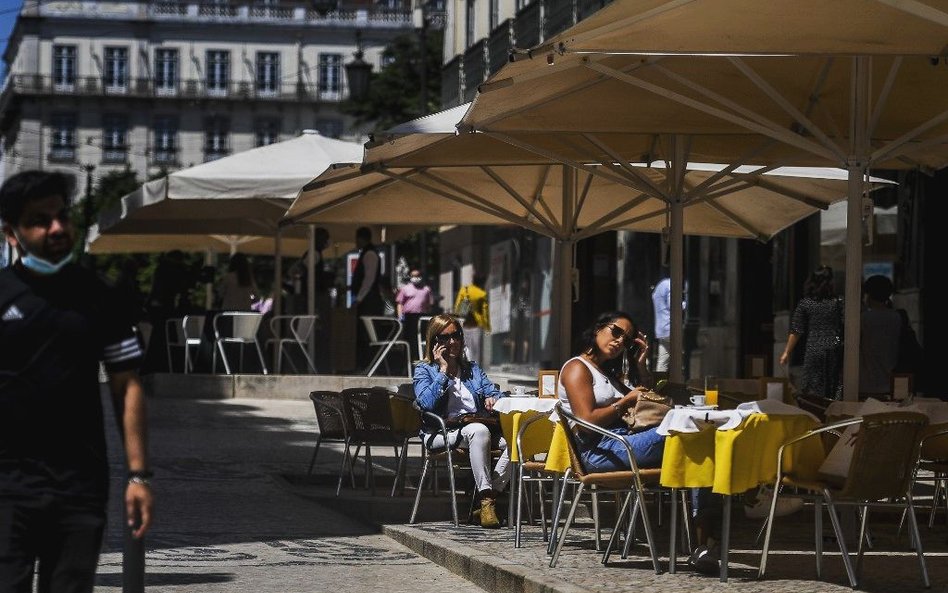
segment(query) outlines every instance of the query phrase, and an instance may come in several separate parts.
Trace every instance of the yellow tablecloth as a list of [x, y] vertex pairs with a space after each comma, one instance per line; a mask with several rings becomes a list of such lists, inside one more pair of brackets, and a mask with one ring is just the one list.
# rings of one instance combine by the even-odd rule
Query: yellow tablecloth
[[560, 473], [564, 473], [570, 466], [568, 446], [565, 433], [561, 424], [557, 422], [554, 428], [552, 439], [550, 443], [545, 468], [548, 471]]
[[525, 433], [522, 440], [523, 450], [519, 452], [516, 441], [516, 437], [525, 421], [533, 416], [544, 413], [533, 410], [519, 411], [499, 414], [501, 428], [508, 447], [511, 463], [519, 463], [521, 458], [529, 459], [540, 453], [546, 452], [551, 442], [554, 426], [552, 422], [541, 420], [534, 422]]
[[[786, 441], [815, 427], [817, 423], [810, 416], [752, 414], [737, 429], [721, 431], [712, 426], [698, 433], [675, 433], [666, 438], [661, 477], [662, 486], [677, 488], [712, 487], [713, 492], [728, 495], [742, 493], [763, 483], [772, 482], [776, 477], [776, 456], [778, 448]], [[813, 438], [804, 441], [787, 450], [784, 457], [784, 471], [793, 471], [802, 477], [814, 477], [825, 456], [820, 438]]]
[[392, 416], [393, 427], [396, 431], [404, 433], [417, 433], [420, 428], [420, 418], [419, 413], [412, 405], [412, 401], [399, 397], [390, 397], [390, 404]]

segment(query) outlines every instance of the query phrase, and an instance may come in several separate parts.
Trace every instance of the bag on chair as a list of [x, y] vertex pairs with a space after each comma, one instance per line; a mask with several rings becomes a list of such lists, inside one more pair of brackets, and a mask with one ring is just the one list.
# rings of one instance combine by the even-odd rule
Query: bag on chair
[[639, 432], [657, 426], [661, 423], [668, 411], [672, 409], [674, 405], [672, 398], [671, 398], [652, 391], [640, 393], [635, 405], [627, 411], [622, 418], [633, 432]]

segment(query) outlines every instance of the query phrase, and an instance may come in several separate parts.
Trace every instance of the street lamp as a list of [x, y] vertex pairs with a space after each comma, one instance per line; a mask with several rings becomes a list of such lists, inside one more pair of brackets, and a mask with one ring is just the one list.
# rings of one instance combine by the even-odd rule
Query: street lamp
[[369, 89], [369, 81], [372, 68], [371, 64], [367, 62], [363, 59], [364, 54], [362, 47], [361, 32], [356, 30], [356, 38], [357, 48], [354, 54], [354, 59], [345, 65], [346, 74], [349, 88], [349, 98], [354, 101], [362, 101], [367, 97]]

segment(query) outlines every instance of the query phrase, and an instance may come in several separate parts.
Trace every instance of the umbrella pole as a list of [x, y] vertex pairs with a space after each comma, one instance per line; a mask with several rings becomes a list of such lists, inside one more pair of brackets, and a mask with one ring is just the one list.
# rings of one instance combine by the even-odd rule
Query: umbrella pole
[[671, 296], [670, 317], [670, 345], [669, 378], [671, 382], [684, 383], [683, 370], [683, 311], [681, 305], [683, 301], [683, 218], [684, 214], [682, 201], [683, 191], [682, 179], [687, 165], [685, 153], [687, 144], [684, 138], [674, 136], [670, 137], [672, 158], [669, 173], [673, 182], [670, 188], [670, 229], [669, 236]]
[[[307, 273], [307, 315], [316, 315], [315, 298], [315, 276], [316, 272], [315, 237], [315, 225], [310, 224], [308, 230]], [[315, 336], [316, 332], [310, 332], [310, 336], [308, 346], [310, 360], [315, 360]]]
[[[209, 282], [205, 284], [205, 310], [211, 310], [213, 307], [213, 300], [214, 296], [213, 291], [213, 282]], [[211, 267], [216, 265], [216, 258], [214, 252], [210, 249], [206, 249], [205, 252], [204, 265], [207, 267]]]
[[862, 203], [864, 183], [869, 163], [867, 133], [869, 110], [868, 104], [869, 90], [869, 68], [870, 62], [868, 57], [854, 57], [853, 62], [851, 120], [851, 137], [850, 156], [847, 162], [848, 178], [848, 191], [846, 245], [845, 306], [844, 330], [843, 399], [849, 401], [858, 401], [861, 288], [863, 279], [862, 234]]
[[[572, 355], [572, 312], [573, 298], [574, 252], [575, 240], [556, 240], [556, 289], [559, 294], [557, 344], [555, 352], [561, 366]], [[563, 226], [567, 225], [572, 219], [575, 194], [575, 169], [563, 164], [562, 169], [563, 180], [562, 213]], [[567, 231], [564, 235], [569, 236], [574, 235]]]
[[[282, 261], [282, 226], [277, 225], [274, 237], [274, 266], [273, 299], [273, 312], [274, 316], [280, 316], [282, 308], [282, 293], [283, 285], [282, 280], [283, 276]], [[279, 348], [275, 346], [273, 353], [273, 364], [272, 369], [276, 370], [280, 368], [279, 353]], [[274, 343], [278, 345], [281, 338], [279, 324], [276, 324], [275, 333], [274, 337], [277, 341]]]

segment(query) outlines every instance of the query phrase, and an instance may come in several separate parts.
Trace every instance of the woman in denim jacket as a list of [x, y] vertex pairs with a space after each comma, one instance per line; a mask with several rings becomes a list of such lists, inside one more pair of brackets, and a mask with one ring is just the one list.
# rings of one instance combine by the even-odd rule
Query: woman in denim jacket
[[[495, 401], [504, 396], [476, 363], [469, 361], [465, 355], [463, 330], [452, 315], [442, 314], [432, 318], [428, 325], [424, 360], [416, 366], [413, 383], [417, 403], [422, 410], [434, 413], [447, 420], [470, 414], [487, 416], [492, 411]], [[474, 421], [448, 431], [448, 446], [467, 448], [476, 486], [481, 499], [480, 522], [483, 527], [495, 528], [500, 525], [495, 511], [497, 494], [504, 489], [509, 479], [509, 456], [504, 439], [494, 440], [487, 424]], [[433, 427], [427, 427], [422, 434], [426, 447], [436, 449], [445, 447], [444, 437]], [[492, 445], [503, 451], [491, 473], [490, 466]]]

